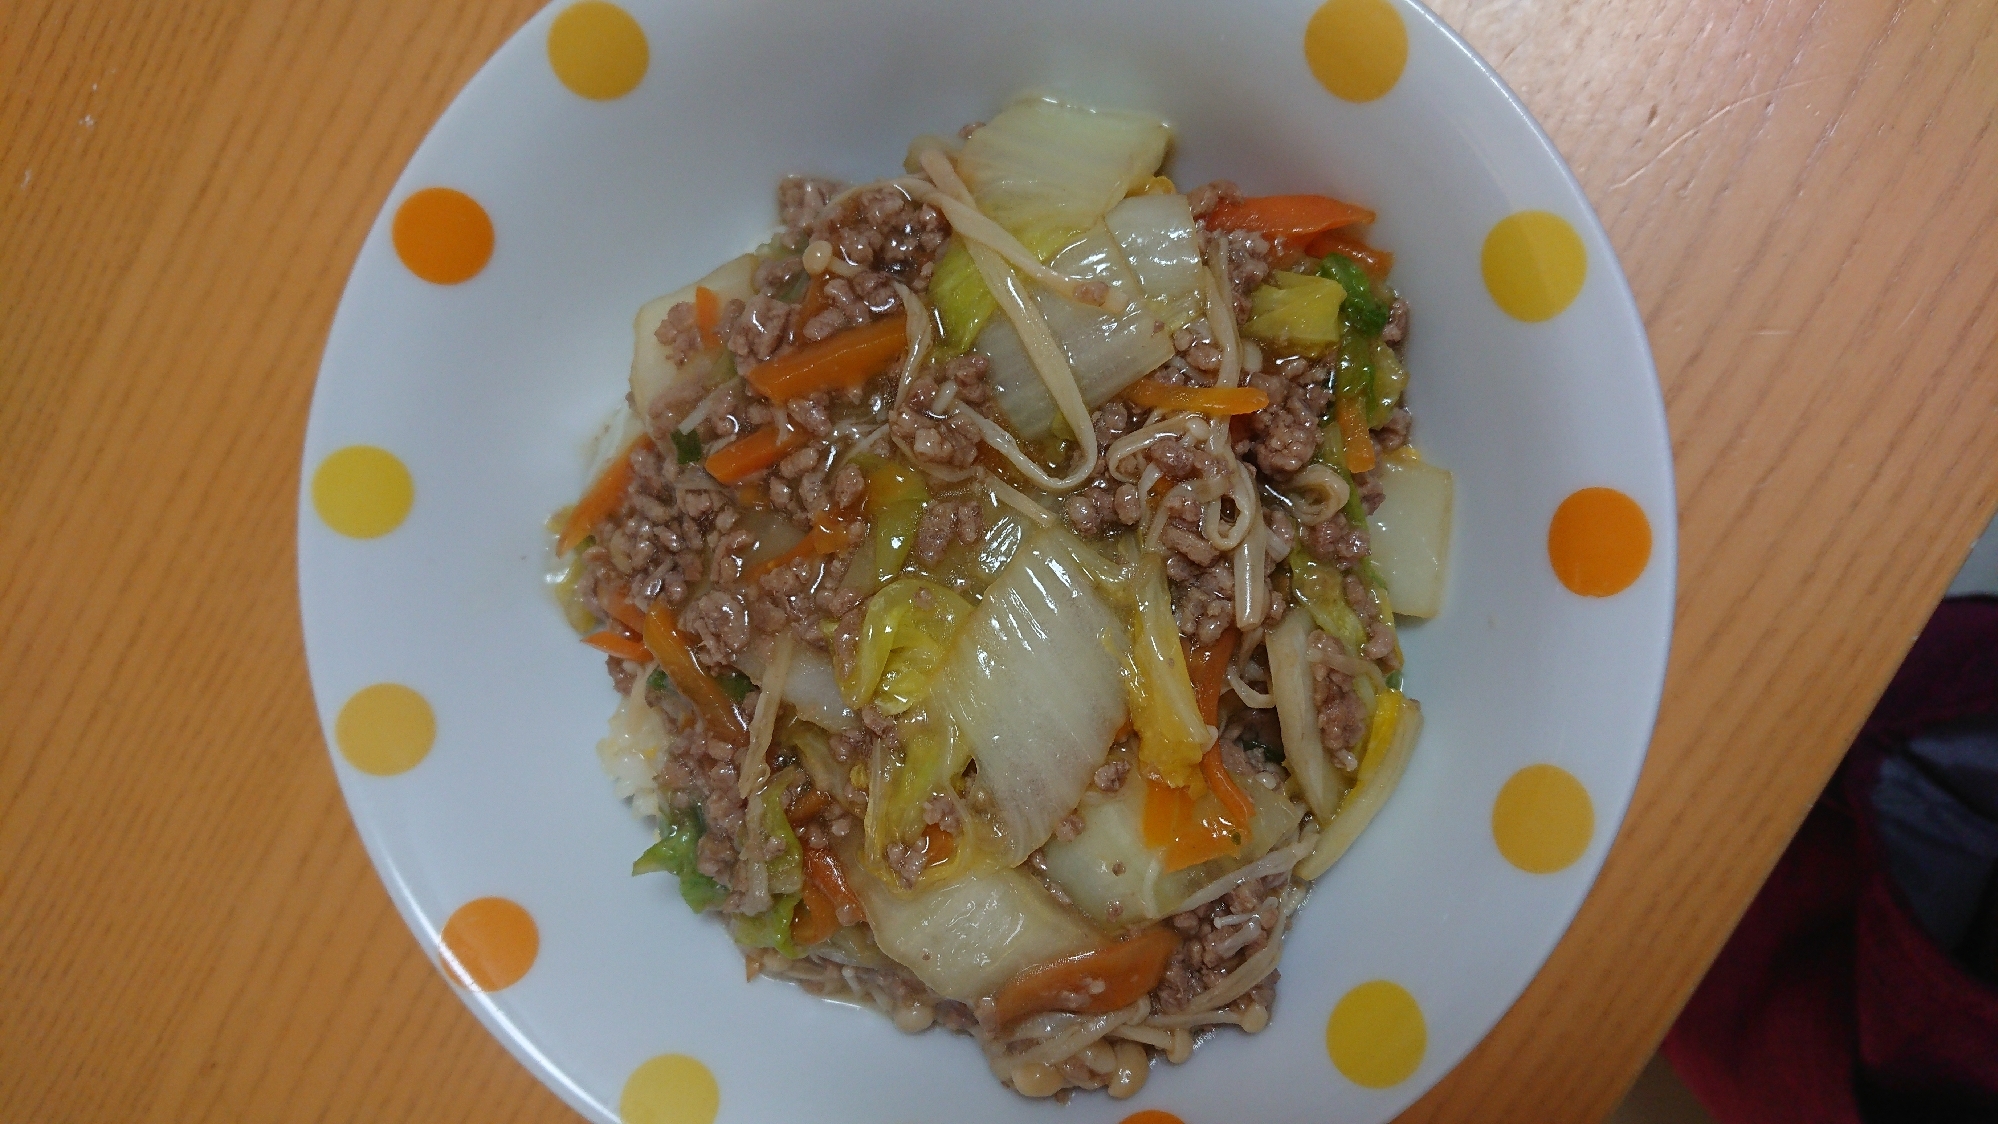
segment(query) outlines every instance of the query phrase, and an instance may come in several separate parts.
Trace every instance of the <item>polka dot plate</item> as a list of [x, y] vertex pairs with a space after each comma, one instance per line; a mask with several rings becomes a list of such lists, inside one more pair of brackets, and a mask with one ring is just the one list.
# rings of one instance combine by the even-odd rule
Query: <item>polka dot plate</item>
[[1490, 71], [1432, 15], [1408, 0], [1115, 0], [967, 5], [865, 0], [823, 5], [562, 0], [530, 21], [465, 88], [414, 156], [365, 240], [328, 341], [306, 441], [299, 532], [301, 601], [314, 689], [353, 819], [391, 894], [440, 976], [520, 1059], [588, 1119], [673, 1123], [794, 1119], [857, 1124], [1040, 1119], [1050, 1110], [999, 1088], [971, 1044], [941, 1033], [907, 1038], [882, 1019], [744, 975], [721, 929], [690, 915], [666, 881], [627, 875], [649, 832], [616, 802], [592, 750], [615, 700], [597, 656], [576, 642], [543, 587], [544, 519], [581, 489], [586, 445], [623, 393], [634, 309], [762, 240], [773, 221], [773, 181], [794, 169], [860, 180], [895, 171], [910, 138], [982, 118], [1026, 87], [1162, 114], [1178, 131], [1170, 173], [1183, 185], [1227, 175], [1252, 192], [1326, 191], [1379, 209], [1372, 241], [1396, 252], [1395, 280], [1415, 310], [1408, 354], [1419, 447], [1457, 475], [1455, 537], [1446, 610], [1404, 631], [1410, 689], [1425, 705], [1427, 729], [1400, 790], [1364, 837], [1317, 888], [1288, 945], [1274, 1021], [1257, 1037], [1223, 1032], [1182, 1068], [1160, 1064], [1134, 1101], [1082, 1096], [1062, 1111], [1072, 1124], [1204, 1124], [1253, 1118], [1385, 1122], [1449, 1070], [1516, 999], [1580, 906], [1625, 810], [1651, 733], [1668, 647], [1674, 581], [1675, 503], [1663, 407], [1641, 322], [1600, 225], [1551, 144]]

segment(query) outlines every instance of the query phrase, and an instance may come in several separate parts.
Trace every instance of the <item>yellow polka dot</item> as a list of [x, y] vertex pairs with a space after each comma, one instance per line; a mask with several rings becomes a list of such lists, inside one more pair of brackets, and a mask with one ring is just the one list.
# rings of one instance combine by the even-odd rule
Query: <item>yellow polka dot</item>
[[643, 1062], [628, 1078], [621, 1095], [619, 1108], [622, 1124], [712, 1124], [718, 1113], [720, 1094], [717, 1082], [708, 1067], [692, 1057], [678, 1054], [664, 1054]]
[[392, 224], [392, 238], [399, 258], [410, 271], [423, 280], [442, 285], [458, 284], [477, 275], [489, 261], [495, 245], [494, 227], [484, 208], [467, 194], [450, 188], [432, 187], [417, 191], [399, 205]]
[[440, 960], [445, 973], [460, 985], [482, 992], [499, 991], [517, 982], [528, 973], [538, 954], [538, 927], [529, 913], [520, 905], [506, 898], [488, 897], [468, 902], [450, 915], [441, 934]]
[[374, 776], [391, 776], [409, 771], [426, 757], [435, 740], [435, 721], [432, 709], [420, 693], [400, 684], [380, 683], [361, 689], [342, 706], [335, 723], [335, 741], [343, 757], [356, 768]]
[[406, 518], [414, 502], [414, 485], [409, 471], [395, 455], [375, 446], [358, 445], [341, 448], [325, 458], [314, 473], [312, 484], [312, 504], [324, 523], [337, 533], [355, 538], [376, 538], [395, 530]]
[[1521, 211], [1508, 216], [1493, 227], [1484, 241], [1481, 261], [1484, 283], [1495, 301], [1505, 313], [1524, 322], [1544, 322], [1562, 312], [1580, 292], [1587, 272], [1587, 253], [1580, 237], [1565, 219], [1545, 211]]
[[1586, 789], [1572, 774], [1551, 764], [1534, 764], [1518, 771], [1503, 784], [1492, 809], [1492, 831], [1497, 847], [1508, 862], [1527, 873], [1544, 874], [1562, 870], [1577, 860], [1588, 846], [1594, 829], [1593, 805]]
[[1314, 76], [1327, 90], [1345, 101], [1366, 102], [1382, 97], [1394, 87], [1406, 66], [1408, 47], [1405, 26], [1389, 0], [1327, 0], [1309, 19], [1304, 36], [1304, 55]]
[[602, 0], [583, 0], [562, 11], [550, 25], [547, 48], [551, 66], [560, 81], [575, 94], [594, 100], [611, 100], [629, 93], [642, 81], [649, 64], [649, 47], [643, 31], [635, 19], [620, 7]]
[[1568, 590], [1582, 596], [1609, 597], [1629, 588], [1647, 568], [1652, 542], [1648, 520], [1638, 503], [1618, 490], [1602, 487], [1580, 489], [1563, 500], [1550, 521], [1548, 533], [1548, 557], [1558, 579]]
[[1408, 1079], [1417, 1069], [1426, 1051], [1426, 1024], [1420, 1007], [1408, 990], [1388, 980], [1373, 980], [1353, 988], [1338, 1003], [1327, 1020], [1325, 1045], [1333, 1063], [1353, 1083], [1370, 1088], [1388, 1088]]

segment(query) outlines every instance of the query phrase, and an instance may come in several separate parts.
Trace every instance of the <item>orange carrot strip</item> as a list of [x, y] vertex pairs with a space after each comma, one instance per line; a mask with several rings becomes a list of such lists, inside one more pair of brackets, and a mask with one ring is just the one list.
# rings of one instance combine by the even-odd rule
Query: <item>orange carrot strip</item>
[[1232, 853], [1239, 849], [1243, 836], [1242, 832], [1218, 815], [1193, 818], [1193, 827], [1166, 849], [1164, 865], [1165, 872], [1174, 873]]
[[794, 827], [804, 825], [820, 813], [829, 802], [829, 798], [824, 791], [814, 788], [799, 799], [795, 805], [786, 811], [786, 819]]
[[699, 339], [703, 347], [712, 347], [718, 342], [716, 334], [720, 315], [720, 301], [718, 295], [703, 285], [696, 288], [694, 301]]
[[1269, 400], [1265, 391], [1249, 387], [1215, 388], [1172, 386], [1147, 375], [1125, 389], [1123, 396], [1129, 401], [1141, 407], [1195, 411], [1216, 416], [1227, 416], [1253, 413], [1268, 406]]
[[807, 324], [828, 306], [829, 302], [826, 296], [825, 291], [828, 274], [822, 272], [810, 280], [800, 302], [798, 311], [791, 321], [791, 335], [794, 340]]
[[1182, 645], [1200, 711], [1205, 721], [1211, 725], [1217, 724], [1219, 700], [1227, 685], [1226, 679], [1234, 652], [1240, 637], [1239, 631], [1230, 626], [1213, 644], [1188, 649], [1182, 640]]
[[607, 593], [604, 584], [599, 585], [599, 603], [614, 621], [628, 628], [634, 637], [642, 633], [645, 617], [630, 600], [624, 583], [612, 577], [608, 583]]
[[1147, 779], [1143, 782], [1146, 786], [1145, 802], [1142, 817], [1142, 829], [1145, 845], [1155, 849], [1169, 846], [1180, 838], [1185, 826], [1193, 820], [1193, 797], [1185, 789], [1173, 787], [1160, 781]]
[[837, 855], [832, 850], [804, 849], [804, 865], [806, 878], [809, 884], [816, 885], [830, 900], [836, 909], [843, 908], [865, 917], [864, 906], [849, 884]]
[[1204, 222], [1214, 230], [1252, 230], [1274, 237], [1298, 237], [1316, 234], [1328, 229], [1375, 221], [1374, 211], [1321, 195], [1279, 195], [1243, 199], [1238, 202], [1219, 204], [1204, 217]]
[[1178, 934], [1162, 926], [1155, 926], [1105, 947], [1027, 968], [1002, 986], [993, 997], [997, 1025], [1005, 1028], [1030, 1015], [1058, 1009], [1085, 1014], [1107, 1013], [1129, 1005], [1156, 988], [1181, 940]]
[[804, 432], [793, 429], [781, 433], [775, 425], [767, 426], [733, 442], [707, 457], [704, 466], [717, 481], [725, 485], [732, 485], [770, 467], [804, 442]]
[[1394, 257], [1392, 252], [1374, 248], [1345, 231], [1335, 230], [1318, 235], [1305, 247], [1308, 255], [1321, 258], [1335, 252], [1356, 261], [1374, 282], [1383, 283], [1392, 268]]
[[1364, 404], [1357, 395], [1342, 395], [1337, 402], [1337, 421], [1344, 443], [1344, 458], [1346, 470], [1353, 473], [1367, 472], [1375, 467], [1377, 452], [1366, 421]]
[[907, 344], [906, 320], [900, 315], [840, 333], [757, 365], [744, 376], [755, 389], [774, 402], [781, 402], [822, 389], [856, 389], [902, 354]]
[[1254, 805], [1222, 763], [1220, 751], [1218, 747], [1207, 750], [1202, 760], [1202, 773], [1209, 787], [1220, 803], [1229, 822], [1240, 831], [1246, 832], [1255, 815]]
[[712, 733], [738, 746], [747, 740], [747, 725], [718, 682], [700, 669], [694, 658], [688, 638], [680, 630], [670, 608], [663, 599], [655, 602], [646, 617], [643, 630], [644, 642], [676, 688], [701, 714]]
[[596, 525], [616, 511], [622, 502], [633, 475], [632, 454], [642, 445], [650, 447], [650, 436], [641, 436], [620, 452], [592, 483], [575, 505], [565, 521], [558, 538], [557, 554], [567, 554], [594, 531]]
[[652, 662], [652, 655], [638, 639], [628, 634], [619, 626], [597, 631], [582, 638], [584, 643], [608, 654], [623, 659], [643, 664]]
[[795, 944], [802, 947], [816, 944], [830, 937], [842, 927], [833, 904], [824, 892], [808, 880], [800, 887], [800, 899], [792, 914], [791, 937]]
[[934, 866], [947, 861], [954, 856], [956, 849], [955, 837], [934, 823], [926, 826], [923, 834], [927, 842], [925, 862], [926, 867]]

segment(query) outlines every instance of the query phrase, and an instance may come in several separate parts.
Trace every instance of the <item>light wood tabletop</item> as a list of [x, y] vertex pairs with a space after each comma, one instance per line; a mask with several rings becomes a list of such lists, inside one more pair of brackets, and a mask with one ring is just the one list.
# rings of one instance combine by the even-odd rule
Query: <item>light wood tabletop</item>
[[[392, 909], [349, 823], [311, 705], [296, 604], [294, 537], [300, 446], [316, 367], [344, 277], [395, 175], [447, 101], [540, 0], [164, 0], [16, 0], [0, 12], [0, 655], [0, 1118], [11, 1121], [573, 1119], [464, 1009]], [[1543, 972], [1489, 1038], [1406, 1117], [1418, 1121], [1583, 1121], [1602, 1117], [1637, 1073], [1770, 868], [1998, 499], [1998, 3], [1927, 0], [1511, 0], [1438, 6], [1518, 91], [1572, 163], [1620, 253], [1651, 335], [1671, 419], [1683, 533], [1676, 637], [1658, 732], [1633, 807], [1589, 901]]]

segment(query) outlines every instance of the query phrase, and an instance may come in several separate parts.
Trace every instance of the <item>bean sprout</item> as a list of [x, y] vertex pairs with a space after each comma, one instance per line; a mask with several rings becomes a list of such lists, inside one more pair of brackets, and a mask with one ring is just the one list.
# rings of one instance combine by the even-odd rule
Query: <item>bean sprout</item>
[[1309, 525], [1323, 522], [1345, 507], [1350, 495], [1349, 484], [1330, 465], [1312, 464], [1298, 473], [1291, 481], [1291, 502], [1294, 515], [1301, 524]]
[[1217, 374], [1216, 385], [1222, 387], [1239, 386], [1242, 368], [1231, 284], [1228, 275], [1227, 259], [1228, 235], [1222, 233], [1210, 248], [1209, 260], [1205, 278], [1207, 291], [1208, 324], [1216, 344], [1222, 352], [1222, 362]]
[[767, 667], [749, 729], [749, 743], [743, 752], [744, 763], [740, 773], [739, 792], [747, 800], [769, 780], [768, 751], [773, 735], [794, 652], [792, 630], [786, 629], [779, 635], [774, 653]]
[[1014, 508], [1026, 515], [1038, 526], [1045, 528], [1056, 525], [1056, 518], [1052, 512], [992, 473], [985, 472], [984, 481], [995, 501]]
[[1235, 586], [1234, 605], [1236, 626], [1244, 630], [1260, 625], [1267, 614], [1269, 603], [1267, 576], [1264, 571], [1266, 529], [1259, 516], [1252, 515], [1248, 532], [1236, 548], [1233, 563], [1235, 571]]
[[[1023, 275], [1052, 292], [1074, 302], [1099, 307], [1115, 315], [1120, 315], [1129, 309], [1129, 298], [1115, 288], [1105, 288], [1100, 300], [1086, 300], [1084, 286], [1092, 283], [1064, 277], [1042, 263], [1013, 236], [970, 204], [938, 190], [923, 197], [923, 201], [937, 208], [950, 222], [954, 230], [968, 241], [987, 246]], [[926, 167], [933, 153], [937, 159], [944, 159], [941, 154], [932, 150], [923, 154]]]

